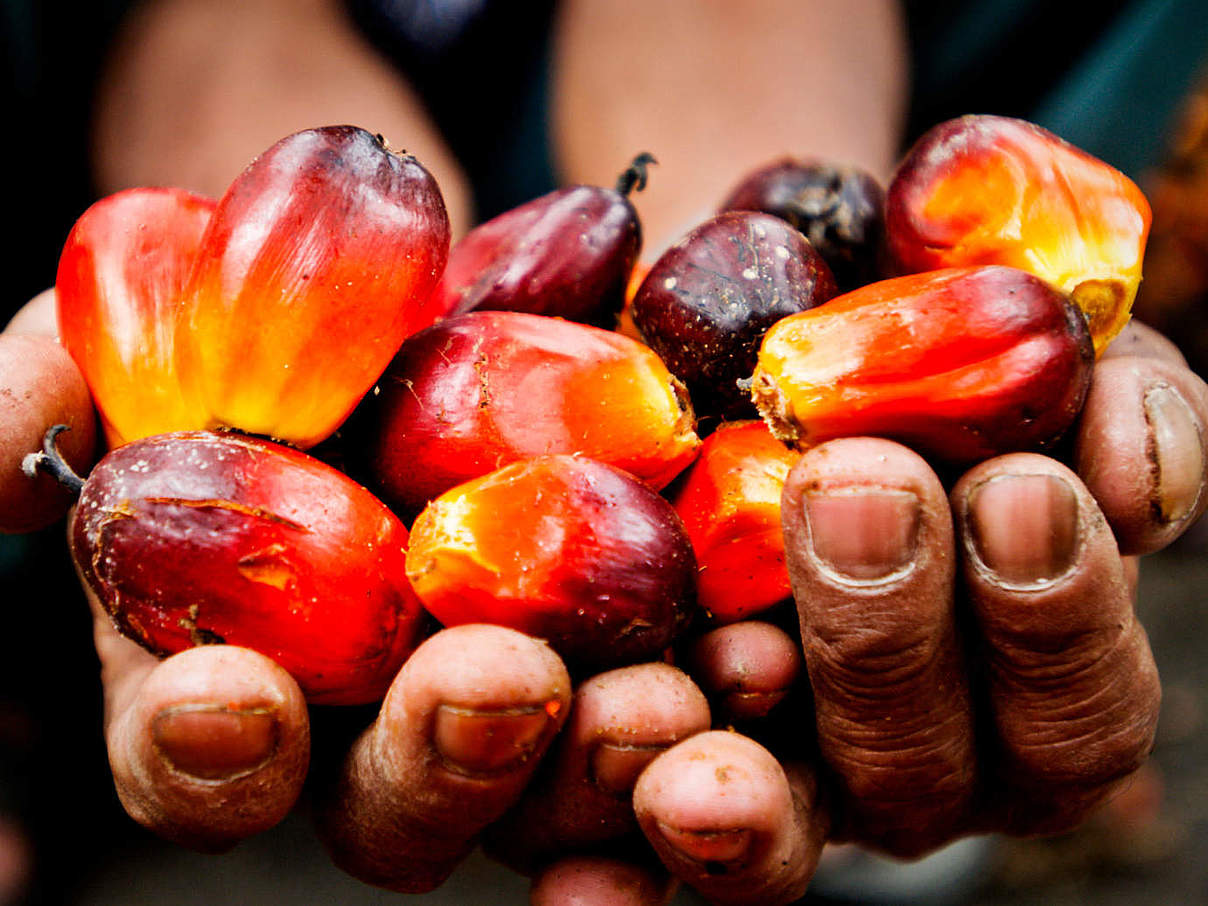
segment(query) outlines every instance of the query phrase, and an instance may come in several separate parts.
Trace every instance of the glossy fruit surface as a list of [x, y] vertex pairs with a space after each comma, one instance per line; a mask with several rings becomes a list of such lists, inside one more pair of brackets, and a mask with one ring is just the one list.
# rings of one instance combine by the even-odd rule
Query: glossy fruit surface
[[641, 229], [635, 209], [625, 196], [612, 189], [588, 186], [562, 188], [506, 212], [468, 232], [451, 250], [448, 265], [429, 303], [435, 311], [460, 313], [475, 310], [510, 310], [557, 316], [606, 328], [613, 327], [623, 302], [626, 285], [641, 247]]
[[874, 283], [778, 323], [765, 335], [753, 384], [753, 397], [775, 435], [802, 448], [834, 437], [872, 435], [899, 440], [926, 455], [951, 463], [968, 463], [1004, 452], [1042, 447], [1056, 439], [1077, 416], [1089, 386], [1094, 354], [1084, 318], [1062, 294], [1032, 275], [1011, 267], [990, 266], [933, 271]]
[[383, 504], [346, 476], [296, 450], [232, 433], [182, 432], [151, 437], [116, 448], [99, 462], [85, 482], [70, 533], [72, 553], [84, 578], [122, 632], [155, 653], [168, 654], [199, 644], [224, 642], [258, 650], [292, 673], [311, 703], [352, 704], [379, 699], [415, 645], [421, 609], [405, 577], [406, 528]]
[[687, 385], [697, 416], [754, 417], [748, 395], [738, 382], [751, 377], [763, 332], [780, 318], [811, 308], [835, 295], [835, 283], [827, 266], [798, 231], [779, 218], [757, 212], [726, 212], [704, 222], [664, 253], [652, 267], [633, 298], [632, 320], [649, 346], [658, 353], [672, 373]]
[[390, 151], [380, 139], [352, 126], [310, 129], [287, 137], [256, 159], [228, 188], [206, 230], [180, 307], [176, 338], [176, 361], [188, 404], [209, 414], [205, 427], [235, 427], [307, 448], [333, 432], [377, 379], [405, 337], [432, 322], [424, 305], [443, 268], [448, 254], [449, 222], [435, 179], [412, 157]]
[[737, 210], [761, 211], [784, 219], [803, 234], [828, 265], [841, 291], [848, 291], [879, 278], [880, 253], [884, 232], [884, 189], [872, 175], [858, 168], [821, 160], [786, 157], [763, 166], [747, 175], [732, 191], [720, 207], [722, 211]]
[[613, 332], [560, 319], [524, 313], [482, 311], [449, 318], [407, 340], [380, 383], [380, 392], [370, 403], [371, 438], [369, 448], [373, 473], [388, 500], [416, 511], [434, 497], [457, 484], [523, 458], [547, 454], [580, 454], [623, 468], [660, 489], [693, 460], [699, 446], [690, 405], [667, 368], [647, 346]]
[[657, 658], [690, 617], [695, 560], [681, 521], [669, 504], [644, 483], [618, 469], [586, 458], [560, 455], [522, 460], [456, 487], [433, 501], [413, 524], [406, 572], [425, 607], [445, 625], [478, 622], [496, 623], [547, 639], [555, 650], [575, 664], [599, 667]]
[[110, 447], [151, 434], [206, 425], [207, 413], [184, 402], [175, 365], [176, 312], [216, 201], [172, 188], [133, 188], [96, 201], [76, 222], [61, 253], [56, 282], [59, 336], [81, 370], [99, 410]]
[[786, 565], [779, 502], [788, 473], [800, 455], [775, 438], [761, 420], [724, 423], [704, 441], [699, 457], [676, 484], [671, 501], [683, 521], [697, 558], [697, 597], [701, 608], [717, 623], [726, 623], [752, 616], [792, 596]]
[[887, 245], [900, 271], [917, 272], [953, 266], [1003, 264], [1029, 271], [1071, 296], [1087, 317], [1098, 354], [1126, 323], [1141, 279], [1142, 261], [1151, 218], [1148, 202], [1135, 184], [1116, 169], [1033, 124], [1008, 117], [974, 115], [939, 124], [920, 138], [898, 167], [888, 189], [886, 205]]

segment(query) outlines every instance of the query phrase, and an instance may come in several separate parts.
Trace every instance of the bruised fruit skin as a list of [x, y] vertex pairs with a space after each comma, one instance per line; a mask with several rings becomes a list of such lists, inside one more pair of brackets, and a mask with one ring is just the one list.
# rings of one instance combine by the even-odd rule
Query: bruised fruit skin
[[803, 233], [830, 268], [841, 291], [848, 291], [875, 280], [879, 274], [879, 262], [884, 230], [884, 189], [872, 175], [858, 168], [817, 160], [803, 160], [787, 157], [768, 164], [752, 172], [737, 185], [721, 206], [722, 211], [740, 210], [761, 211], [781, 218]]
[[754, 418], [748, 394], [738, 384], [752, 375], [761, 336], [776, 320], [824, 302], [836, 293], [834, 280], [825, 263], [798, 231], [779, 218], [757, 212], [728, 212], [706, 221], [669, 249], [653, 265], [632, 300], [632, 319], [645, 340], [689, 390], [695, 410], [700, 417]]
[[671, 500], [690, 537], [699, 567], [696, 579], [698, 604], [717, 623], [726, 623], [752, 616], [792, 596], [785, 560], [780, 511], [780, 501], [786, 477], [800, 455], [776, 439], [761, 420], [724, 423], [703, 442], [700, 455], [676, 485]]
[[450, 233], [446, 208], [434, 178], [411, 156], [390, 151], [381, 139], [353, 126], [337, 126], [303, 131], [283, 139], [250, 164], [221, 198], [201, 244], [177, 322], [176, 360], [187, 401], [209, 414], [204, 428], [231, 427], [309, 448], [333, 432], [377, 379], [405, 337], [431, 323], [433, 315], [424, 305], [446, 262]]
[[181, 391], [174, 355], [176, 311], [216, 201], [174, 188], [133, 188], [105, 197], [90, 207], [73, 226], [61, 254], [56, 279], [58, 332], [84, 376], [99, 410], [108, 444], [113, 447], [138, 438], [167, 431], [203, 427], [208, 419], [203, 409], [187, 406]]
[[454, 488], [433, 501], [413, 523], [406, 571], [423, 605], [445, 625], [479, 622], [497, 623], [542, 638], [571, 663], [596, 668], [657, 658], [690, 618], [695, 561], [683, 525], [669, 503], [642, 482], [616, 468], [582, 457], [559, 455], [522, 460]]
[[886, 203], [887, 246], [900, 272], [918, 272], [954, 266], [1001, 264], [1027, 270], [1071, 296], [1087, 318], [1098, 355], [1126, 324], [1141, 280], [1142, 261], [1151, 220], [1150, 206], [1139, 188], [1122, 173], [1034, 124], [1006, 117], [973, 114], [939, 124], [921, 137], [901, 162], [889, 185]]
[[84, 472], [91, 463], [96, 440], [96, 415], [84, 380], [68, 352], [53, 337], [4, 333], [0, 335], [0, 533], [25, 533], [45, 528], [64, 516], [70, 505], [72, 496], [49, 475], [28, 476], [22, 469], [24, 458], [41, 450], [46, 430], [54, 425], [65, 425], [70, 429], [62, 434], [60, 447], [63, 456], [74, 469]]
[[123, 633], [161, 656], [199, 644], [224, 642], [249, 648], [268, 656], [294, 676], [311, 704], [356, 704], [379, 699], [415, 645], [421, 608], [405, 577], [406, 528], [379, 500], [341, 473], [296, 450], [240, 435], [206, 432], [182, 432], [143, 439], [113, 450], [98, 463], [84, 484], [70, 532], [71, 550], [83, 577]]
[[765, 335], [752, 385], [753, 398], [775, 435], [801, 449], [836, 437], [872, 435], [894, 439], [944, 463], [967, 464], [1004, 452], [1043, 448], [1062, 434], [1079, 412], [1088, 390], [1093, 363], [1093, 349], [1084, 318], [1061, 294], [1034, 276], [1007, 266], [947, 269], [881, 281], [835, 298], [824, 306], [782, 320]]
[[617, 189], [580, 185], [560, 189], [505, 212], [470, 231], [451, 250], [447, 267], [428, 303], [435, 317], [475, 310], [509, 310], [557, 316], [610, 329], [615, 325], [642, 242], [639, 218], [626, 193], [635, 184], [645, 187], [645, 165], [653, 159], [643, 154], [634, 164], [642, 167], [629, 183], [624, 173]]
[[452, 317], [407, 340], [381, 381], [380, 392], [371, 402], [369, 453], [373, 474], [388, 499], [413, 511], [457, 484], [522, 458], [547, 454], [579, 454], [616, 465], [661, 489], [693, 460], [699, 447], [692, 411], [672, 375], [649, 348], [620, 334], [559, 319], [524, 313], [482, 311]]

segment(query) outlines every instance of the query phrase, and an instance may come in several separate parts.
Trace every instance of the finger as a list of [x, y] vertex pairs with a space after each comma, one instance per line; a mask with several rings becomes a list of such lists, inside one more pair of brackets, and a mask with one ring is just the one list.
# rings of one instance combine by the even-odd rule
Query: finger
[[1100, 361], [1095, 370], [1075, 442], [1074, 466], [1106, 515], [1124, 553], [1145, 554], [1170, 544], [1200, 516], [1208, 502], [1208, 456], [1205, 452], [1205, 428], [1208, 423], [1208, 385], [1186, 368], [1155, 357], [1121, 356]]
[[40, 293], [27, 303], [15, 313], [4, 328], [4, 333], [40, 335], [54, 337], [58, 337], [58, 329], [55, 290], [51, 288]]
[[778, 627], [769, 623], [751, 620], [727, 625], [711, 630], [692, 642], [685, 653], [685, 667], [707, 696], [718, 719], [748, 721], [764, 717], [787, 696], [803, 669], [799, 643]]
[[664, 663], [646, 663], [608, 671], [583, 682], [575, 692], [570, 719], [533, 788], [528, 791], [517, 807], [489, 832], [490, 853], [525, 873], [558, 854], [581, 851], [637, 831], [632, 804], [632, 791], [639, 774], [656, 756], [678, 742], [710, 728], [710, 711], [704, 695], [684, 672]]
[[486, 625], [465, 625], [441, 631], [421, 645], [403, 667], [384, 700], [378, 719], [355, 743], [337, 778], [323, 789], [317, 816], [321, 833], [339, 867], [369, 883], [404, 892], [424, 892], [441, 884], [473, 846], [479, 833], [515, 802], [566, 716], [570, 702], [570, 680], [561, 661], [544, 642], [509, 629]]
[[1162, 360], [1183, 367], [1188, 367], [1186, 360], [1177, 345], [1157, 330], [1133, 319], [1125, 327], [1103, 352], [1102, 359], [1106, 359], [1123, 356], [1137, 356]]
[[867, 437], [828, 442], [805, 453], [787, 480], [782, 501], [787, 561], [799, 610], [806, 668], [814, 691], [818, 745], [845, 795], [837, 807], [840, 834], [871, 842], [902, 856], [921, 853], [947, 840], [962, 821], [974, 791], [975, 763], [970, 699], [958, 644], [953, 601], [954, 545], [948, 500], [935, 475], [916, 454], [897, 444]]
[[1015, 453], [986, 462], [963, 476], [952, 491], [953, 508], [963, 537], [965, 581], [984, 648], [987, 692], [1000, 752], [998, 770], [989, 787], [1000, 794], [1007, 830], [1029, 833], [1069, 828], [1143, 762], [1152, 747], [1160, 697], [1158, 676], [1143, 629], [1133, 616], [1130, 583], [1110, 529], [1090, 494], [1069, 469], [1046, 457]]
[[161, 837], [201, 851], [221, 851], [278, 823], [291, 811], [303, 788], [309, 756], [309, 722], [302, 693], [290, 676], [268, 658], [246, 649], [222, 645], [191, 649], [162, 661], [118, 633], [94, 597], [88, 593], [105, 695], [105, 733], [117, 796], [133, 819]]
[[785, 904], [801, 896], [814, 872], [829, 826], [825, 811], [820, 806], [812, 775], [787, 772], [767, 750], [745, 736], [725, 731], [712, 731], [694, 736], [657, 757], [639, 778], [634, 793], [634, 807], [641, 829], [669, 870], [712, 902], [723, 904]]
[[548, 866], [533, 878], [530, 896], [530, 906], [633, 906], [662, 906], [670, 901], [676, 887], [664, 871], [657, 871], [615, 859], [595, 856], [573, 856], [558, 861]]

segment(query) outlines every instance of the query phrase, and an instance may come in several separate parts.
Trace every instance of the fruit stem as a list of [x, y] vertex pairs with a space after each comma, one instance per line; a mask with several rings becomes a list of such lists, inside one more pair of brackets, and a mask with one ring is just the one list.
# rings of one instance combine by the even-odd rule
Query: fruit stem
[[650, 152], [642, 152], [635, 157], [626, 170], [621, 173], [616, 184], [616, 191], [627, 197], [633, 190], [643, 191], [647, 183], [649, 165], [658, 162]]
[[22, 461], [22, 471], [29, 478], [36, 478], [39, 471], [51, 476], [76, 497], [82, 492], [84, 481], [68, 464], [58, 449], [56, 439], [61, 432], [70, 430], [69, 425], [57, 424], [48, 429], [44, 437], [42, 451], [28, 454]]

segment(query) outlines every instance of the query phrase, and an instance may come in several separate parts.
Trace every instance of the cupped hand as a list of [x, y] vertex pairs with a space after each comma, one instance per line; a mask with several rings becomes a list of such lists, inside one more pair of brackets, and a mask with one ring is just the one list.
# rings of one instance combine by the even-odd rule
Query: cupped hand
[[[782, 501], [787, 556], [799, 617], [801, 654], [811, 696], [787, 699], [758, 724], [768, 747], [738, 733], [705, 733], [659, 756], [637, 781], [633, 804], [642, 830], [672, 873], [718, 903], [786, 903], [806, 889], [824, 839], [855, 841], [901, 857], [916, 857], [969, 833], [1044, 834], [1073, 828], [1126, 782], [1151, 752], [1161, 690], [1145, 632], [1133, 614], [1137, 557], [1168, 545], [1199, 517], [1205, 505], [1208, 390], [1166, 340], [1134, 324], [1101, 360], [1066, 465], [1045, 455], [1011, 454], [981, 463], [946, 487], [928, 464], [900, 444], [869, 438], [841, 439], [809, 450], [789, 476]], [[789, 690], [795, 639], [772, 625], [748, 623], [717, 628], [693, 644], [689, 668], [716, 707], [735, 721], [764, 713]]]
[[[160, 661], [119, 635], [94, 601], [96, 641], [104, 673], [107, 739], [116, 787], [130, 814], [155, 832], [195, 849], [219, 851], [281, 820], [311, 783], [320, 832], [339, 866], [369, 883], [416, 893], [439, 885], [480, 838], [503, 860], [534, 874], [533, 903], [658, 903], [680, 878], [717, 903], [786, 903], [804, 891], [826, 840], [855, 840], [899, 855], [918, 856], [964, 833], [1045, 833], [1073, 826], [1124, 782], [1148, 755], [1159, 704], [1158, 681], [1143, 630], [1132, 616], [1135, 558], [1174, 541], [1204, 510], [1208, 392], [1165, 341], [1137, 325], [1102, 360], [1066, 467], [1053, 458], [1019, 454], [984, 462], [947, 488], [924, 460], [898, 444], [865, 438], [835, 441], [808, 452], [789, 478], [783, 499], [786, 545], [802, 636], [760, 621], [724, 626], [694, 641], [677, 667], [653, 663], [611, 671], [573, 688], [563, 665], [544, 643], [499, 627], [470, 626], [441, 631], [423, 644], [399, 674], [376, 719], [332, 766], [310, 764], [310, 717], [295, 682], [263, 655], [227, 646], [206, 646]], [[750, 736], [708, 728], [732, 724], [761, 728]]]

